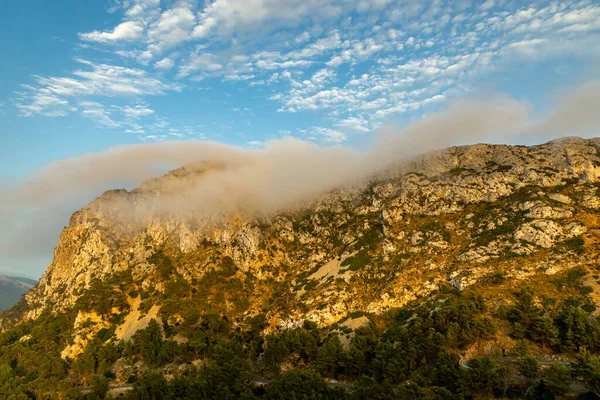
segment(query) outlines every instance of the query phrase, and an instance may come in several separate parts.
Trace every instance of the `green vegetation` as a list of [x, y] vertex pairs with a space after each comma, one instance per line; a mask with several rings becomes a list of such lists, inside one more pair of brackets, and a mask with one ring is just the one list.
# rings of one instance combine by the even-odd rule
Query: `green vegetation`
[[371, 257], [369, 257], [367, 250], [361, 250], [353, 256], [349, 257], [343, 261], [339, 264], [343, 267], [348, 267], [349, 270], [353, 271], [357, 271], [364, 267], [371, 261]]
[[[111, 329], [99, 332], [75, 361], [60, 359], [60, 351], [70, 340], [70, 330], [75, 317], [71, 314], [44, 314], [34, 323], [22, 324], [0, 335], [0, 398], [53, 398], [54, 393], [61, 393], [62, 398], [105, 398], [116, 375], [115, 363], [127, 366], [131, 372], [125, 379], [134, 387], [124, 396], [129, 399], [259, 398], [272, 399], [401, 399], [534, 398], [556, 398], [567, 394], [574, 379], [596, 394], [600, 391], [600, 321], [583, 308], [588, 302], [585, 295], [574, 290], [581, 283], [582, 271], [574, 270], [564, 276], [561, 284], [576, 294], [560, 302], [537, 298], [531, 288], [516, 290], [510, 303], [497, 309], [490, 309], [483, 297], [472, 291], [443, 290], [428, 301], [411, 305], [381, 319], [370, 318], [370, 324], [354, 330], [343, 329], [351, 338], [349, 346], [344, 347], [337, 333], [307, 321], [303, 326], [262, 336], [261, 332], [268, 326], [264, 313], [249, 318], [245, 324], [236, 326], [220, 314], [179, 309], [184, 318], [178, 327], [153, 320], [128, 341], [114, 342]], [[497, 337], [500, 326], [509, 327], [510, 335], [518, 343], [503, 355], [482, 357], [460, 362], [460, 354], [473, 345]], [[571, 367], [562, 364], [540, 365], [533, 348], [577, 357]], [[181, 288], [182, 304], [193, 303], [192, 286], [197, 287], [200, 282]], [[170, 365], [184, 366], [170, 381], [159, 370]], [[105, 285], [94, 285], [94, 291], [116, 293], [114, 280], [108, 279]], [[184, 333], [188, 341], [179, 343], [168, 338], [176, 332]], [[95, 310], [100, 303], [97, 294], [89, 297]], [[197, 368], [190, 363], [195, 360], [203, 360]], [[345, 384], [327, 383], [331, 379], [349, 383]], [[363, 313], [353, 313], [349, 318], [361, 317]], [[146, 372], [137, 371], [140, 364], [145, 366]], [[229, 273], [216, 271], [222, 278]], [[83, 387], [88, 388], [84, 395], [80, 392]]]

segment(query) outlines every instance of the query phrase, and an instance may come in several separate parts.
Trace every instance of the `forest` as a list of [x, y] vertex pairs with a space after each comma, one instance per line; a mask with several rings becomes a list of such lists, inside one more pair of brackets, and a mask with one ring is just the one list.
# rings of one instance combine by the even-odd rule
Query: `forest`
[[[493, 308], [476, 289], [459, 291], [451, 287], [442, 288], [436, 295], [379, 317], [363, 313], [352, 313], [348, 318], [368, 317], [369, 324], [352, 330], [340, 324], [323, 329], [308, 321], [297, 328], [263, 334], [268, 325], [266, 314], [260, 314], [237, 325], [219, 313], [205, 313], [176, 327], [153, 320], [128, 341], [114, 341], [114, 329], [103, 329], [89, 342], [82, 355], [73, 361], [62, 360], [60, 353], [70, 339], [73, 313], [44, 313], [34, 322], [22, 323], [0, 334], [0, 397], [8, 399], [45, 399], [64, 398], [100, 399], [109, 397], [115, 378], [115, 367], [120, 361], [136, 368], [127, 378], [127, 390], [122, 397], [129, 399], [188, 399], [201, 398], [240, 399], [481, 399], [501, 398], [522, 399], [549, 399], [577, 396], [591, 398], [600, 395], [600, 325], [586, 287], [581, 284], [582, 272], [576, 269], [557, 281], [570, 296], [560, 299], [541, 296], [529, 287], [513, 290], [510, 303]], [[507, 349], [497, 347], [488, 355], [464, 359], [465, 350], [476, 344], [492, 341], [505, 331], [515, 345]], [[81, 300], [104, 308], [109, 295], [100, 296], [103, 286], [99, 285]], [[185, 344], [172, 339], [176, 332], [185, 332]], [[570, 361], [547, 361], [549, 355]], [[345, 346], [341, 337], [351, 337]]]

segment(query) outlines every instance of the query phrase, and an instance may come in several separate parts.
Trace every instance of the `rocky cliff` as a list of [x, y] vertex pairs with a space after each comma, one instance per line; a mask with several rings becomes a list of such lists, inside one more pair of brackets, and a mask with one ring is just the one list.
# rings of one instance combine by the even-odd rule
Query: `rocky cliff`
[[113, 322], [122, 331], [131, 313], [151, 313], [175, 326], [186, 318], [186, 312], [217, 312], [238, 323], [263, 312], [271, 323], [269, 329], [297, 326], [306, 319], [327, 327], [355, 311], [381, 314], [448, 285], [461, 289], [501, 277], [521, 280], [540, 274], [555, 274], [575, 266], [594, 267], [600, 231], [600, 139], [569, 138], [530, 147], [482, 144], [451, 148], [434, 152], [395, 166], [362, 183], [333, 190], [308, 204], [259, 216], [239, 212], [212, 216], [183, 215], [172, 210], [147, 207], [163, 197], [180, 193], [191, 180], [203, 179], [214, 171], [228, 166], [204, 164], [185, 167], [141, 185], [138, 189], [109, 191], [75, 214], [61, 235], [51, 264], [38, 285], [28, 293], [21, 318], [34, 319], [45, 310], [89, 312], [93, 291], [110, 281], [108, 306], [94, 311], [93, 326], [86, 324], [85, 338]]

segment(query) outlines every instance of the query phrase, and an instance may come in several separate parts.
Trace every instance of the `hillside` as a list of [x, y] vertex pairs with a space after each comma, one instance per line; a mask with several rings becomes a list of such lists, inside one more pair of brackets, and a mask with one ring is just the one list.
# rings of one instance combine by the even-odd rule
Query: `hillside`
[[24, 293], [31, 289], [37, 282], [33, 280], [26, 278], [8, 276], [4, 275], [0, 275], [0, 311], [3, 311], [15, 305]]
[[[600, 325], [596, 317], [600, 299], [598, 252], [600, 241], [600, 139], [569, 138], [531, 147], [482, 144], [449, 148], [406, 161], [357, 184], [333, 190], [306, 204], [299, 204], [273, 214], [256, 215], [245, 212], [210, 214], [163, 208], [165, 198], [183, 199], [193, 182], [212, 177], [230, 166], [201, 163], [176, 170], [130, 191], [109, 191], [73, 215], [60, 237], [53, 260], [41, 280], [15, 308], [1, 315], [0, 359], [7, 362], [4, 373], [16, 379], [38, 370], [34, 361], [43, 347], [48, 360], [39, 378], [29, 383], [43, 394], [54, 389], [77, 397], [81, 387], [92, 387], [95, 394], [104, 387], [137, 383], [134, 390], [148, 390], [151, 381], [166, 378], [187, 388], [189, 383], [205, 397], [268, 396], [308, 386], [327, 398], [389, 398], [454, 398], [464, 392], [481, 399], [513, 393], [517, 398], [545, 390], [558, 395], [593, 387], [593, 379], [571, 366], [593, 366], [600, 347]], [[268, 383], [265, 388], [252, 389], [255, 375]], [[323, 377], [347, 382], [348, 387], [323, 383]], [[573, 387], [570, 376], [582, 378]]]

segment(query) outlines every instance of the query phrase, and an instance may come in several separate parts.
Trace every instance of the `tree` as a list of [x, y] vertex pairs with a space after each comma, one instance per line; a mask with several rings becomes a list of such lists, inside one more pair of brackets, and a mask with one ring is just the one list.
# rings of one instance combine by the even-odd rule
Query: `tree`
[[390, 400], [398, 398], [394, 393], [394, 389], [392, 385], [386, 382], [380, 383], [373, 378], [368, 376], [362, 376], [353, 383], [351, 399], [359, 400]]
[[560, 395], [564, 395], [569, 390], [569, 386], [572, 380], [571, 375], [569, 369], [566, 365], [556, 363], [549, 366], [544, 372], [543, 376], [547, 383], [550, 389], [556, 394]]
[[167, 382], [161, 372], [146, 372], [135, 382], [131, 391], [126, 394], [126, 398], [134, 400], [150, 400], [167, 399], [172, 398], [170, 395], [170, 391]]
[[90, 381], [90, 388], [93, 395], [97, 396], [102, 399], [105, 398], [108, 392], [109, 388], [108, 380], [104, 376], [94, 375]]
[[485, 358], [471, 360], [469, 363], [469, 369], [465, 371], [468, 375], [473, 386], [476, 390], [480, 390], [489, 393], [493, 390], [496, 378], [491, 359], [487, 357], [483, 357]]
[[288, 399], [292, 400], [301, 399], [340, 399], [344, 398], [345, 392], [343, 388], [332, 388], [326, 383], [318, 372], [311, 370], [293, 370], [282, 375], [267, 385], [265, 389], [267, 399]]
[[600, 396], [600, 361], [598, 357], [592, 356], [586, 348], [582, 348], [577, 357], [576, 363], [573, 364], [573, 375], [581, 378], [585, 387], [598, 396]]
[[511, 363], [507, 365], [503, 365], [497, 368], [495, 371], [500, 388], [502, 389], [503, 397], [505, 397], [507, 391], [510, 386], [512, 381], [512, 377], [516, 374], [516, 367], [515, 369]]
[[338, 362], [343, 351], [343, 347], [339, 338], [338, 335], [334, 335], [317, 349], [317, 358], [315, 363], [318, 371], [325, 376], [335, 377], [337, 374], [338, 366]]
[[521, 359], [519, 363], [518, 370], [519, 374], [525, 379], [527, 389], [526, 390], [526, 396], [533, 387], [534, 384], [539, 377], [539, 366], [537, 360], [532, 356], [526, 356]]
[[139, 330], [136, 333], [133, 337], [134, 343], [140, 355], [145, 362], [151, 365], [155, 364], [158, 360], [158, 356], [160, 353], [162, 345], [162, 331], [159, 324], [155, 319], [151, 319], [148, 325], [145, 329]]
[[535, 341], [541, 343], [544, 350], [546, 349], [546, 346], [556, 346], [559, 342], [559, 333], [558, 329], [554, 324], [553, 320], [547, 315], [544, 315], [533, 319], [532, 323], [530, 337]]
[[426, 398], [425, 391], [418, 385], [411, 382], [400, 385], [398, 391], [398, 398], [402, 399], [411, 400], [421, 400]]

